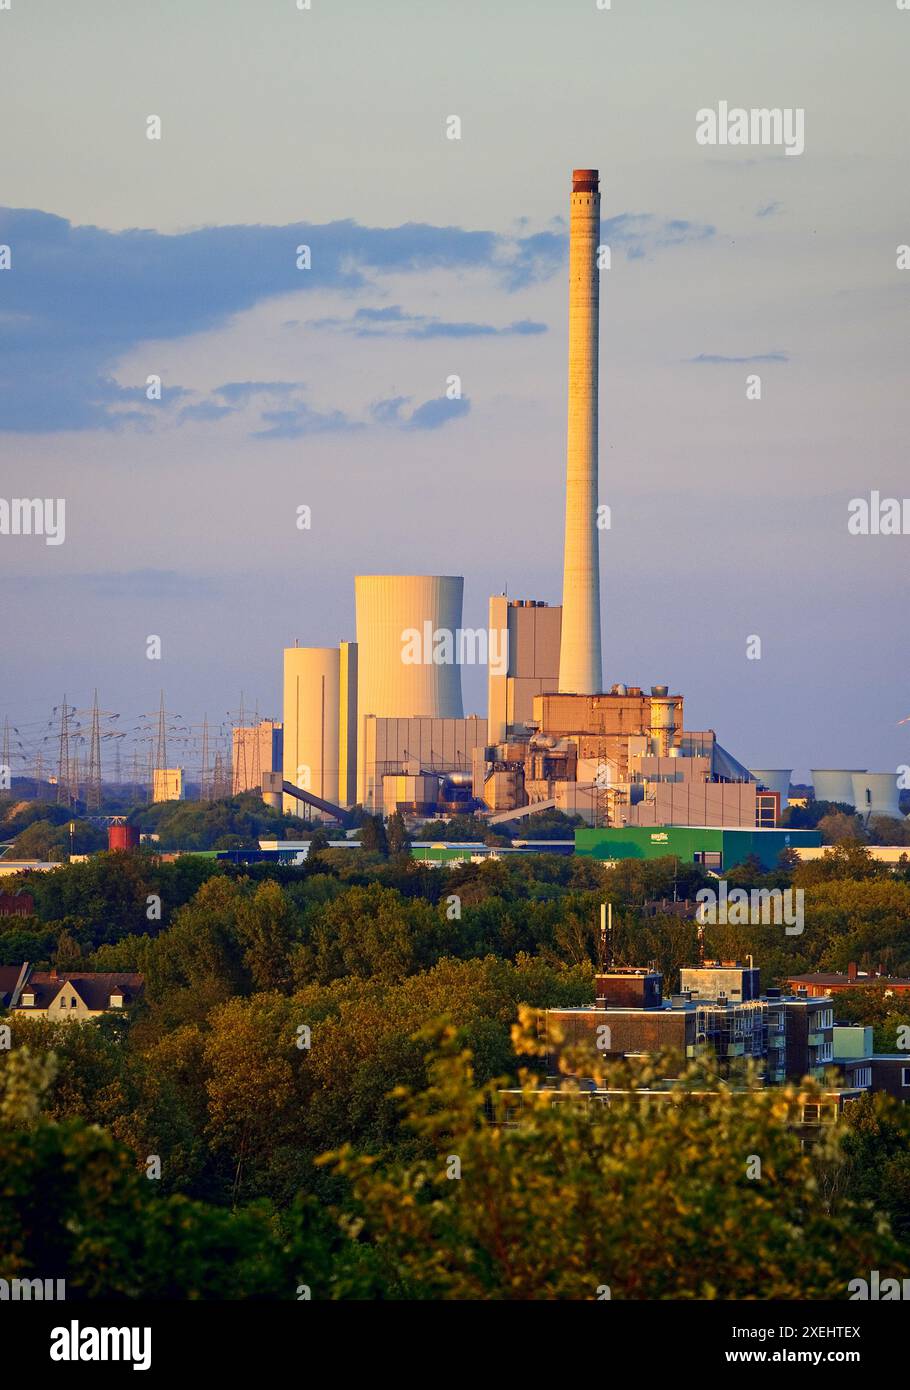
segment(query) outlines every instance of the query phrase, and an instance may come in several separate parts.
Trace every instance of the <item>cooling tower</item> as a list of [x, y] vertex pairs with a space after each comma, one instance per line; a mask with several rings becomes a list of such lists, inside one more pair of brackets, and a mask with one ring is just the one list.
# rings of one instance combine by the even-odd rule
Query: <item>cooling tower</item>
[[[364, 717], [369, 715], [404, 718], [422, 717], [462, 719], [463, 711], [460, 670], [458, 660], [464, 578], [455, 576], [372, 575], [355, 577], [358, 744], [362, 743]], [[364, 801], [364, 760], [358, 747], [357, 800]]]
[[834, 801], [846, 804], [851, 806], [855, 805], [853, 785], [853, 776], [865, 771], [864, 769], [813, 769], [811, 773], [815, 800]]
[[871, 816], [885, 816], [903, 819], [899, 804], [899, 792], [897, 784], [897, 773], [865, 773], [853, 773], [852, 781], [853, 793], [851, 799], [858, 813], [867, 818]]
[[[338, 648], [294, 648], [284, 649], [284, 711], [283, 774], [285, 780], [333, 803], [338, 803], [340, 654]], [[319, 816], [318, 812], [305, 810], [295, 798], [284, 796], [284, 807], [287, 814]]]
[[780, 808], [782, 812], [787, 806], [792, 773], [792, 769], [753, 769], [749, 769], [752, 776], [769, 790], [780, 794]]
[[597, 257], [600, 229], [599, 179], [597, 170], [574, 170], [570, 208], [569, 281], [569, 348], [566, 496], [562, 629], [560, 651], [559, 693], [592, 695], [602, 691], [599, 565], [597, 518], [598, 496], [598, 375], [599, 277]]

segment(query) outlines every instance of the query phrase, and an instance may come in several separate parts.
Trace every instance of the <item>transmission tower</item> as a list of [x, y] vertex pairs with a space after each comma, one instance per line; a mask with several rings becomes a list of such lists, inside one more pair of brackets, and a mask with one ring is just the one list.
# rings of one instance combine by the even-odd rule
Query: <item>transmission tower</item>
[[230, 769], [225, 770], [225, 758], [219, 749], [215, 754], [213, 778], [213, 793], [214, 799], [223, 799], [231, 796], [231, 780]]
[[97, 689], [95, 689], [92, 710], [90, 741], [85, 786], [85, 794], [86, 810], [100, 810], [102, 795], [101, 742], [101, 733]]
[[213, 799], [209, 765], [209, 731], [207, 714], [204, 714], [202, 730], [202, 745], [200, 779], [200, 800], [207, 801]]
[[236, 794], [252, 790], [261, 790], [262, 772], [262, 732], [260, 728], [260, 718], [257, 701], [252, 717], [252, 722], [248, 722], [250, 715], [241, 691], [239, 711], [235, 714], [229, 711], [231, 748], [234, 755], [232, 783], [232, 793]]
[[134, 788], [138, 788], [142, 785], [142, 781], [140, 777], [139, 764], [139, 750], [134, 745], [132, 761], [131, 783]]
[[154, 799], [154, 773], [156, 769], [168, 768], [169, 746], [175, 744], [185, 752], [189, 742], [190, 729], [182, 724], [169, 722], [182, 719], [180, 715], [171, 714], [166, 709], [162, 690], [158, 711], [139, 715], [139, 725], [133, 732], [138, 743], [149, 745], [147, 764], [148, 772], [148, 795], [150, 800]]
[[57, 802], [70, 805], [74, 799], [73, 784], [73, 768], [71, 760], [70, 739], [70, 720], [74, 710], [69, 707], [64, 693], [63, 702], [60, 708], [59, 755], [58, 763]]
[[158, 717], [156, 758], [156, 766], [160, 769], [167, 768], [167, 734], [166, 715], [163, 690], [160, 697], [160, 705]]
[[4, 718], [2, 749], [0, 753], [0, 798], [6, 799], [12, 796], [12, 774], [10, 744], [10, 727], [8, 717]]
[[[247, 783], [247, 765], [248, 757], [246, 727], [246, 720], [244, 706], [243, 693], [241, 690], [238, 725], [239, 731], [239, 739], [234, 740], [234, 731], [232, 731], [232, 755], [236, 746], [236, 757], [233, 768], [232, 792], [236, 789], [246, 789]], [[235, 764], [239, 763], [239, 767]]]
[[121, 747], [125, 734], [119, 731], [113, 736], [114, 740], [114, 780], [118, 788], [122, 785], [121, 762]]
[[257, 702], [254, 714], [253, 728], [252, 781], [249, 790], [261, 791], [262, 781], [261, 754], [261, 735], [259, 726], [260, 722]]

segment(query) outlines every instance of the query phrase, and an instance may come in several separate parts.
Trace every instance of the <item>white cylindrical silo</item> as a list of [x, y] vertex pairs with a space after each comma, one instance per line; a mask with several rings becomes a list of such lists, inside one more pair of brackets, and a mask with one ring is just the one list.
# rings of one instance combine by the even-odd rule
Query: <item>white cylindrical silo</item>
[[[285, 780], [333, 803], [338, 803], [340, 653], [338, 648], [293, 648], [284, 649], [284, 707], [283, 772]], [[284, 795], [284, 809], [287, 814], [318, 816], [318, 812], [307, 813], [302, 802]]]
[[838, 802], [852, 806], [855, 806], [853, 783], [853, 776], [865, 771], [865, 769], [813, 769], [811, 773], [815, 800]]
[[899, 804], [898, 776], [896, 772], [888, 773], [864, 773], [854, 773], [852, 780], [853, 790], [853, 803], [858, 813], [867, 818], [871, 816], [885, 816], [903, 819]]
[[[358, 736], [362, 744], [363, 719], [367, 716], [409, 718], [464, 718], [459, 658], [464, 579], [459, 576], [398, 575], [369, 575], [355, 577], [356, 637], [358, 653], [357, 688]], [[362, 758], [358, 752], [358, 801], [362, 802], [364, 793]]]
[[780, 807], [782, 811], [788, 804], [788, 797], [792, 773], [792, 769], [753, 769], [749, 769], [752, 776], [769, 790], [780, 794]]

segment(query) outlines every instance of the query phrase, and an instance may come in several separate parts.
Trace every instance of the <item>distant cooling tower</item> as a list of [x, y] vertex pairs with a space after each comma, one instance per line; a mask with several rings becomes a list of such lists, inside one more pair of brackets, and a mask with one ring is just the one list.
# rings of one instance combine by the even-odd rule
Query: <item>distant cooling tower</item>
[[899, 790], [897, 784], [897, 773], [865, 773], [854, 773], [852, 778], [853, 792], [852, 801], [858, 813], [866, 818], [870, 816], [885, 816], [903, 819], [899, 804]]
[[811, 772], [814, 796], [815, 800], [840, 802], [851, 806], [855, 806], [853, 782], [854, 775], [864, 772], [864, 769], [813, 769]]
[[598, 498], [598, 385], [599, 275], [596, 256], [600, 233], [600, 203], [598, 170], [574, 170], [570, 209], [569, 272], [569, 349], [566, 501], [562, 624], [560, 654], [559, 692], [569, 694], [597, 694], [603, 689], [600, 621], [600, 586], [597, 518]]
[[[357, 705], [359, 739], [365, 716], [398, 717], [463, 718], [460, 666], [455, 660], [438, 662], [433, 659], [437, 633], [448, 633], [457, 656], [458, 633], [462, 624], [463, 577], [452, 576], [369, 575], [355, 577], [356, 635], [358, 650]], [[359, 752], [357, 799], [364, 800], [364, 765]], [[418, 647], [421, 660], [412, 660]]]
[[783, 811], [788, 805], [789, 790], [792, 774], [792, 769], [749, 769], [751, 775], [771, 791], [778, 792], [780, 796], [780, 807]]

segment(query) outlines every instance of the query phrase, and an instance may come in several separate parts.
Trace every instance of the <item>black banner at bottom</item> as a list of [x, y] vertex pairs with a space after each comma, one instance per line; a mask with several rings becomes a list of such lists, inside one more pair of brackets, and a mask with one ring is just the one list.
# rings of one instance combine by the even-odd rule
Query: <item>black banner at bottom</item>
[[775, 1371], [783, 1365], [825, 1371], [834, 1366], [862, 1377], [893, 1363], [894, 1347], [905, 1327], [899, 1301], [888, 1299], [830, 1303], [772, 1302], [622, 1302], [606, 1299], [588, 1303], [438, 1303], [301, 1301], [297, 1303], [0, 1302], [5, 1371], [9, 1376], [108, 1377], [113, 1374], [224, 1377], [233, 1385], [242, 1373], [273, 1382], [276, 1376], [312, 1379], [319, 1358], [320, 1373], [363, 1371], [452, 1383], [461, 1373], [498, 1372], [514, 1383], [515, 1372], [526, 1366], [536, 1373], [551, 1362], [555, 1370], [608, 1368], [619, 1360], [642, 1370], [673, 1366], [680, 1370]]

